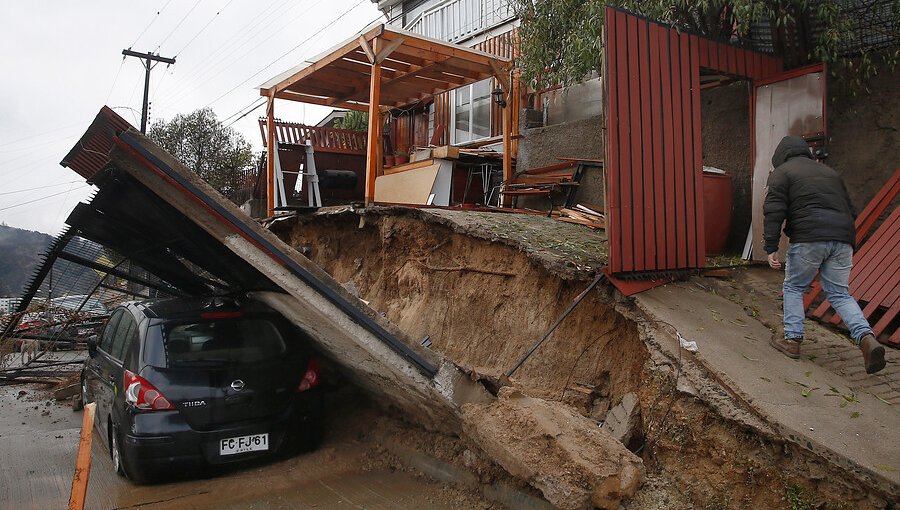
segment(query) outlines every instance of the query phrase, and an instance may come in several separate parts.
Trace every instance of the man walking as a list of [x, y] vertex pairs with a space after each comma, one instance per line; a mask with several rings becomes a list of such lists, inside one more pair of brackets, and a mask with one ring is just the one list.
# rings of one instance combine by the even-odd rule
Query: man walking
[[867, 374], [879, 372], [885, 365], [885, 349], [876, 339], [870, 326], [855, 299], [849, 295], [849, 281], [855, 237], [854, 212], [844, 182], [834, 170], [812, 158], [808, 145], [800, 136], [786, 136], [779, 144], [772, 158], [775, 169], [768, 178], [768, 190], [764, 205], [764, 223], [765, 249], [768, 254], [768, 263], [774, 270], [782, 267], [777, 255], [782, 223], [786, 220], [785, 232], [789, 239], [783, 288], [784, 338], [772, 337], [772, 346], [791, 358], [799, 358], [804, 332], [804, 316], [803, 295], [818, 271], [822, 288], [835, 311], [840, 315], [862, 353]]

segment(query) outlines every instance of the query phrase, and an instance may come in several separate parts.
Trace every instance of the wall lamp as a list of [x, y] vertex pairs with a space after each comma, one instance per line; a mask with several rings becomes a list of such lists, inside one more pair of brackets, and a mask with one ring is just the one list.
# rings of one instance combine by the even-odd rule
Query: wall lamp
[[503, 97], [503, 91], [499, 86], [492, 91], [492, 95], [495, 103], [502, 108], [506, 108], [507, 104], [506, 100]]

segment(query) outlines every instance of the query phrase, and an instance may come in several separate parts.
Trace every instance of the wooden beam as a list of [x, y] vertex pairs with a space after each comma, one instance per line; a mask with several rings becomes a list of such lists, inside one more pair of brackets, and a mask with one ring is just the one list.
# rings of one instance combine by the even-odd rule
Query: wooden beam
[[72, 484], [67, 510], [83, 510], [86, 497], [86, 492], [89, 478], [91, 462], [91, 451], [92, 435], [96, 406], [94, 402], [84, 405], [84, 409], [75, 469], [73, 477]]
[[[371, 71], [371, 79], [369, 99], [369, 114], [368, 137], [366, 168], [365, 199], [366, 206], [374, 203], [375, 185], [375, 180], [379, 172], [383, 170], [383, 160], [381, 148], [383, 142], [380, 133], [382, 128], [381, 113], [379, 108], [381, 89], [381, 64], [373, 64]], [[378, 38], [374, 42], [376, 52], [379, 48]]]
[[503, 178], [504, 182], [508, 182], [513, 178], [512, 157], [511, 128], [512, 128], [512, 105], [509, 99], [506, 107], [501, 109], [502, 113], [503, 135]]
[[409, 37], [406, 42], [405, 47], [411, 47], [444, 55], [461, 58], [472, 62], [476, 62], [486, 66], [490, 64], [487, 62], [492, 59], [503, 60], [489, 54], [461, 46], [449, 43], [441, 43], [420, 38], [414, 37]]
[[376, 56], [372, 49], [369, 45], [365, 38], [361, 34], [358, 39], [359, 44], [368, 59], [370, 63], [375, 64], [376, 62]]
[[274, 213], [274, 193], [275, 189], [274, 180], [275, 157], [277, 157], [275, 138], [274, 111], [275, 90], [272, 89], [267, 101], [267, 150], [266, 173], [266, 216], [271, 217]]
[[375, 57], [375, 63], [381, 64], [392, 52], [402, 45], [405, 40], [405, 36], [399, 36], [399, 37], [387, 43]]
[[275, 98], [325, 106], [338, 107], [352, 110], [368, 112], [368, 108], [366, 104], [356, 103], [351, 102], [330, 104], [328, 102], [328, 98], [324, 97], [318, 97], [306, 94], [287, 91], [275, 93]]
[[496, 61], [492, 60], [490, 62], [491, 67], [494, 71], [494, 75], [504, 91], [508, 93], [511, 92], [510, 83], [506, 70], [502, 68]]

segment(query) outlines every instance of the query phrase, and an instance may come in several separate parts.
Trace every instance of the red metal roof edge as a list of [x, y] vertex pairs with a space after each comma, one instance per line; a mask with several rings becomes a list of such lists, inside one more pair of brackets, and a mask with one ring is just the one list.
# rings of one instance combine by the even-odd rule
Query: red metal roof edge
[[90, 183], [94, 175], [108, 163], [110, 151], [113, 145], [113, 137], [126, 130], [133, 129], [133, 126], [107, 106], [103, 106], [88, 128], [79, 140], [59, 164], [74, 171]]

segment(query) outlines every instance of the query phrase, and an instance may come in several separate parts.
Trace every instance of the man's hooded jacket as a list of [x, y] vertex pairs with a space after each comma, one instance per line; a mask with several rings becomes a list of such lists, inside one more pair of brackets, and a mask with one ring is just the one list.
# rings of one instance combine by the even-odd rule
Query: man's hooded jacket
[[768, 190], [764, 205], [764, 232], [766, 253], [777, 252], [782, 222], [786, 220], [785, 233], [792, 243], [828, 241], [838, 241], [855, 245], [855, 213], [843, 180], [833, 169], [812, 159], [807, 143], [799, 136], [786, 136], [778, 145], [772, 158], [772, 163], [775, 169], [770, 175], [767, 182]]

